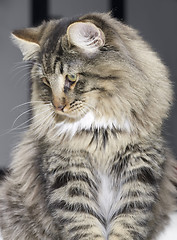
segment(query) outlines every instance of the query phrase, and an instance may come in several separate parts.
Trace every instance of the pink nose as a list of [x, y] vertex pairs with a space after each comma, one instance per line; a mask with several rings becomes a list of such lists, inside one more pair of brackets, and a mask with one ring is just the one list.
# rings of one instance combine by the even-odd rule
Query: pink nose
[[62, 111], [62, 113], [66, 105], [62, 106], [61, 104], [60, 106], [56, 107], [56, 109]]
[[66, 105], [66, 101], [64, 97], [61, 102], [59, 99], [53, 98], [52, 101], [52, 103], [55, 109], [63, 112]]

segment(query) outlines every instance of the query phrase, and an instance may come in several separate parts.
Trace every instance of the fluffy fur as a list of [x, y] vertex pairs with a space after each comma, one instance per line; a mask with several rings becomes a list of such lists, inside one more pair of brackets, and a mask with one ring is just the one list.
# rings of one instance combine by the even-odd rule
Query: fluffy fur
[[175, 169], [176, 163], [167, 149], [161, 133], [163, 121], [167, 118], [171, 103], [173, 93], [167, 70], [158, 57], [133, 29], [117, 21], [106, 14], [93, 13], [74, 19], [51, 20], [37, 27], [14, 31], [13, 38], [24, 55], [24, 60], [32, 61], [33, 65], [31, 70], [32, 92], [31, 101], [33, 117], [29, 128], [15, 151], [10, 173], [0, 186], [0, 226], [4, 240], [50, 240], [74, 240], [78, 239], [87, 240], [154, 240], [167, 222], [169, 214], [174, 211], [176, 204], [176, 176]]

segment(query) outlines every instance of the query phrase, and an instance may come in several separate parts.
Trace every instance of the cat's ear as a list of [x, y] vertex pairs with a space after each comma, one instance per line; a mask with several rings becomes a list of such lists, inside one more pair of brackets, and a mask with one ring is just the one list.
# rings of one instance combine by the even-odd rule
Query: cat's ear
[[40, 51], [39, 38], [39, 31], [40, 27], [35, 27], [37, 28], [28, 28], [20, 30], [16, 30], [12, 32], [11, 36], [12, 40], [20, 49], [23, 55], [23, 59], [25, 60], [29, 60], [34, 58], [36, 54], [36, 53]]
[[105, 36], [102, 30], [92, 23], [90, 22], [75, 22], [70, 25], [67, 30], [67, 35], [69, 42], [77, 47], [84, 53], [88, 55], [91, 55], [96, 53], [105, 43]]

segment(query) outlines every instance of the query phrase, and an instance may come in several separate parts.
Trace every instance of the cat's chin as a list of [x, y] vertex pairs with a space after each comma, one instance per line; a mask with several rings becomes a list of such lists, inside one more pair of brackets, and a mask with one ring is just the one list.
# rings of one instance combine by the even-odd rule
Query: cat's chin
[[86, 115], [87, 115], [87, 113], [81, 114], [75, 114], [66, 112], [58, 111], [57, 112], [55, 111], [56, 118], [57, 122], [59, 122], [64, 121], [74, 123], [75, 121], [79, 121], [80, 120]]

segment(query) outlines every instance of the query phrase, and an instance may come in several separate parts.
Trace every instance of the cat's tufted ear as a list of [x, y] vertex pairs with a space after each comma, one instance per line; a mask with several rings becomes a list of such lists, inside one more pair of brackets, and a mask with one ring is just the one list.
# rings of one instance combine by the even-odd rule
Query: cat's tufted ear
[[35, 58], [37, 52], [39, 52], [40, 48], [39, 41], [39, 37], [40, 27], [35, 27], [37, 28], [28, 28], [20, 30], [16, 30], [12, 32], [11, 37], [13, 41], [20, 49], [23, 55], [23, 59], [25, 60], [29, 60]]
[[88, 55], [91, 55], [97, 52], [98, 52], [99, 48], [101, 48], [105, 43], [105, 36], [102, 30], [92, 23], [90, 22], [75, 22], [70, 25], [67, 30], [67, 35], [69, 42], [77, 47], [84, 53]]

